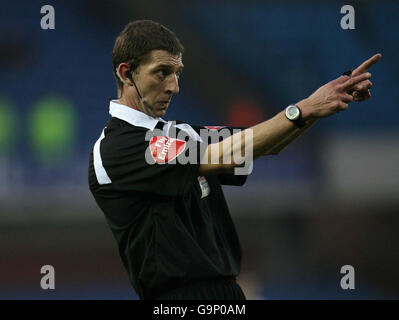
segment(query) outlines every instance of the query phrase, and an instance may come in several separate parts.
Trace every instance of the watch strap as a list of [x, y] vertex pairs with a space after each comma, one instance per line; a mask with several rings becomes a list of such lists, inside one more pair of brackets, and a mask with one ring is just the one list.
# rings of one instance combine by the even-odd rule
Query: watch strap
[[293, 104], [289, 106], [294, 106], [298, 108], [299, 112], [299, 116], [298, 119], [294, 120], [288, 119], [292, 122], [299, 128], [303, 128], [306, 124], [306, 123], [302, 118], [302, 112], [298, 105], [294, 104]]

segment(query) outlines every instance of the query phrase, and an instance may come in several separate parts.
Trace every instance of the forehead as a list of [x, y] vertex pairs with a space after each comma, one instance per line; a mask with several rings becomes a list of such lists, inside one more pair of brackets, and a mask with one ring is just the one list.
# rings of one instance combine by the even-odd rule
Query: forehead
[[168, 52], [164, 50], [152, 50], [147, 60], [147, 63], [145, 63], [148, 67], [152, 68], [156, 67], [160, 65], [166, 65], [175, 68], [181, 68], [183, 67], [182, 58], [182, 54], [174, 55], [173, 55]]

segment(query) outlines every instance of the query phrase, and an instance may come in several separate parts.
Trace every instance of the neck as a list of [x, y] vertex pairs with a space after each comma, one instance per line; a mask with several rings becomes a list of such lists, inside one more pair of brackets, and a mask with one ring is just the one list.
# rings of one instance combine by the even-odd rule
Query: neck
[[138, 96], [129, 96], [125, 94], [126, 95], [122, 95], [118, 100], [119, 103], [127, 106], [131, 108], [135, 109], [144, 113], [147, 113], [143, 105]]
[[119, 99], [118, 98], [118, 103], [125, 105], [131, 108], [135, 109], [148, 115], [155, 118], [158, 118], [148, 107], [144, 105], [144, 104], [137, 95], [132, 96], [124, 95]]

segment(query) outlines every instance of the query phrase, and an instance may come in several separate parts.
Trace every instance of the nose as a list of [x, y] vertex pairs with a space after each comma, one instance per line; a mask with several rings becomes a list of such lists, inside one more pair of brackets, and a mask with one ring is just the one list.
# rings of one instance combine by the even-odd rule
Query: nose
[[177, 94], [179, 93], [179, 89], [178, 78], [174, 73], [168, 80], [166, 86], [166, 93], [171, 94]]

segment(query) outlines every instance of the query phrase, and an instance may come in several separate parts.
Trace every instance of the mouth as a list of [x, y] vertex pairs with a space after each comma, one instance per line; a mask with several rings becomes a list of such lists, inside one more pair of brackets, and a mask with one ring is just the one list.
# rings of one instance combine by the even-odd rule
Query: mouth
[[167, 100], [163, 101], [159, 101], [158, 103], [161, 107], [162, 105], [162, 109], [166, 109], [168, 106], [170, 102], [170, 100]]

